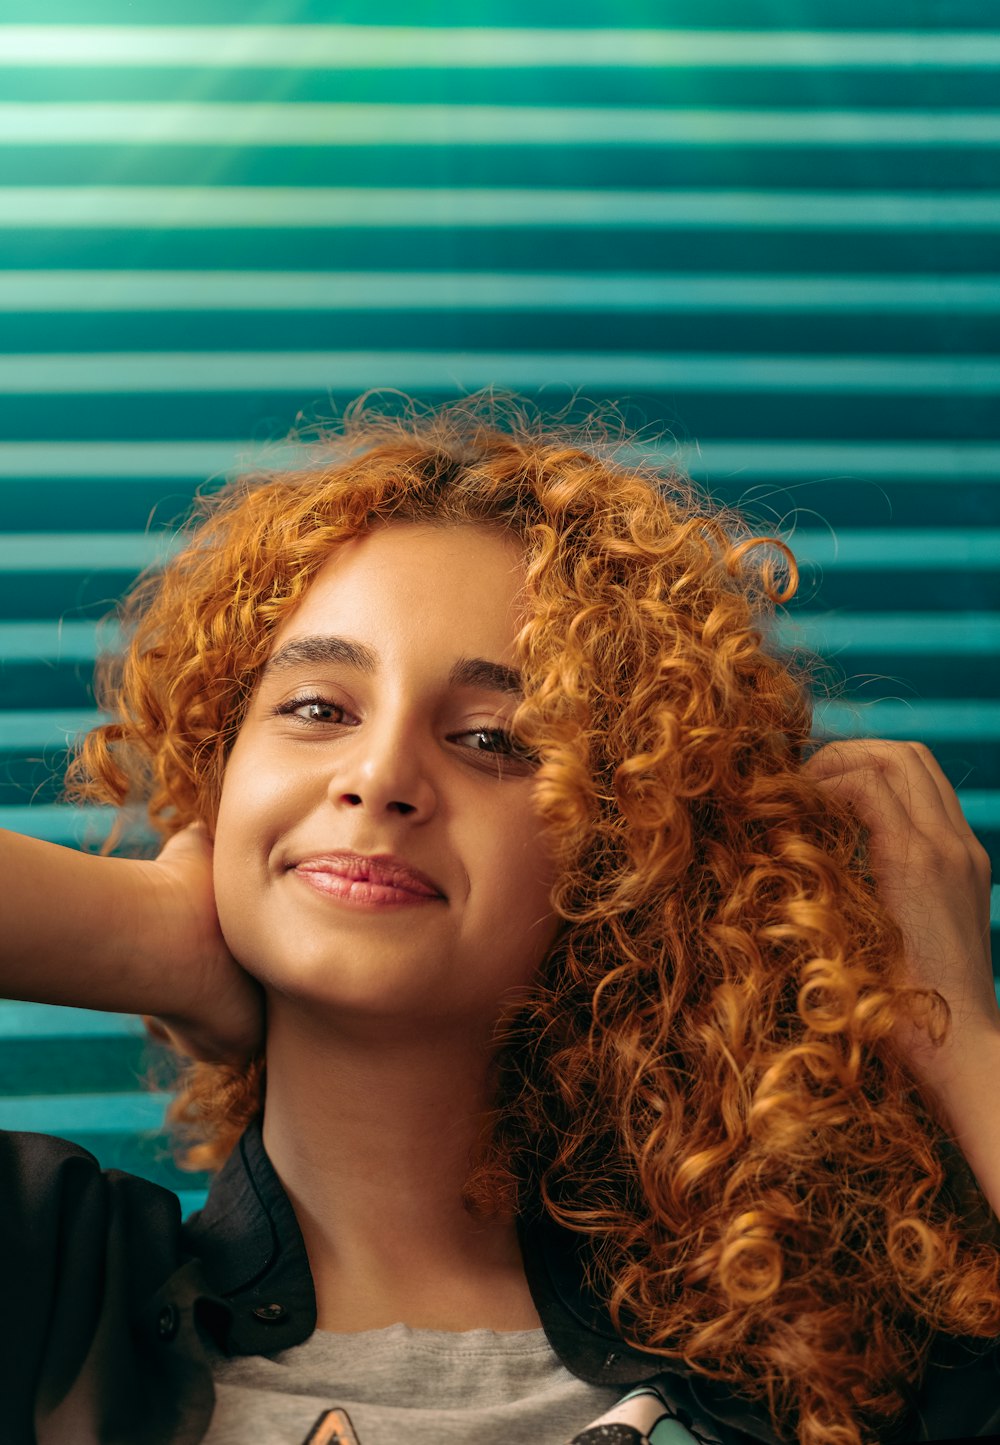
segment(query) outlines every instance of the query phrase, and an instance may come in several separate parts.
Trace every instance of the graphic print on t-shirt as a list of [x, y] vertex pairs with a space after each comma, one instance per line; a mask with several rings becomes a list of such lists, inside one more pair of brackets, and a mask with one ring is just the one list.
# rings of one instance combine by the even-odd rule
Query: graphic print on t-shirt
[[685, 1411], [676, 1412], [656, 1386], [647, 1383], [628, 1393], [614, 1406], [571, 1440], [566, 1445], [722, 1445], [710, 1424], [700, 1420], [694, 1423]]
[[[566, 1445], [696, 1445], [721, 1445], [716, 1435], [696, 1429], [689, 1430], [653, 1385], [644, 1385], [629, 1393], [611, 1409], [574, 1436]], [[334, 1408], [321, 1413], [301, 1445], [365, 1445], [357, 1436], [347, 1411]]]
[[361, 1445], [346, 1411], [339, 1409], [329, 1409], [320, 1414], [302, 1445]]

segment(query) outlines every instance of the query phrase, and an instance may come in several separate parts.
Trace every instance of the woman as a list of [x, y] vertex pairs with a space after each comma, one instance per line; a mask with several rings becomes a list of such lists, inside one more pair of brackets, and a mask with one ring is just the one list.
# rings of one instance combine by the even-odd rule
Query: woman
[[[67, 777], [71, 800], [145, 804], [167, 843], [156, 863], [91, 858], [4, 837], [13, 910], [4, 993], [144, 1014], [150, 1033], [189, 1056], [170, 1114], [189, 1168], [219, 1171], [208, 1205], [181, 1229], [164, 1191], [122, 1175], [102, 1186], [92, 1156], [56, 1140], [7, 1153], [19, 1228], [48, 1259], [68, 1219], [107, 1253], [99, 1301], [61, 1353], [51, 1345], [69, 1305], [61, 1278], [36, 1310], [33, 1421], [39, 1440], [384, 1440], [798, 1440], [801, 1445], [982, 1434], [994, 1419], [1000, 1322], [1000, 1142], [982, 1096], [1000, 1050], [989, 950], [989, 865], [935, 759], [917, 743], [843, 742], [810, 753], [809, 665], [768, 646], [774, 605], [794, 594], [796, 567], [785, 593], [749, 566], [760, 540], [677, 478], [662, 479], [523, 424], [502, 430], [460, 406], [408, 425], [354, 414], [325, 466], [234, 484], [203, 503], [187, 547], [131, 595], [125, 663], [103, 669], [99, 702], [116, 719], [89, 734]], [[61, 897], [85, 952], [59, 977], [60, 923], [41, 907], [39, 878]], [[80, 1170], [102, 1203], [66, 1200]], [[142, 1377], [144, 1406], [122, 1380]]]

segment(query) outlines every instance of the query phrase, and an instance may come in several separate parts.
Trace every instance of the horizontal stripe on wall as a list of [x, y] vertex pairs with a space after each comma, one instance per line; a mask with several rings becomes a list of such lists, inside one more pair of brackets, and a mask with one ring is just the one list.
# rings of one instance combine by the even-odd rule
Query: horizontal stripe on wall
[[[639, 272], [717, 271], [728, 274], [748, 268], [772, 275], [824, 272], [834, 267], [844, 275], [890, 270], [918, 275], [940, 270], [989, 275], [997, 273], [998, 226], [839, 227], [821, 224], [809, 229], [776, 226], [616, 225], [614, 216], [572, 225], [417, 225], [284, 226], [277, 210], [272, 226], [103, 226], [88, 223], [75, 229], [60, 225], [0, 228], [0, 270], [67, 266], [218, 269], [387, 270], [453, 271], [458, 257], [471, 271], [534, 271], [556, 259], [568, 273], [634, 268]], [[887, 425], [884, 435], [909, 436], [908, 425], [898, 432]], [[861, 345], [871, 345], [867, 326], [858, 332]], [[840, 428], [816, 435], [845, 436]], [[715, 427], [700, 427], [701, 434], [716, 434]], [[729, 429], [719, 429], [718, 435], [737, 435]]]
[[[731, 474], [747, 480], [763, 480], [822, 477], [826, 481], [865, 477], [936, 483], [944, 476], [990, 483], [1000, 482], [1000, 445], [958, 441], [953, 443], [928, 442], [923, 444], [876, 439], [866, 442], [817, 441], [813, 442], [740, 440], [719, 442], [708, 439], [695, 445], [680, 446], [676, 452], [650, 448], [651, 460], [677, 458], [692, 476], [702, 478]], [[3, 465], [3, 451], [0, 447], [0, 471]]]
[[0, 622], [0, 664], [46, 658], [54, 661], [93, 662], [99, 652], [118, 650], [121, 645], [121, 635], [116, 623], [99, 630], [94, 622], [62, 619], [55, 621]]
[[[117, 812], [113, 807], [96, 805], [76, 806], [54, 803], [35, 803], [23, 806], [0, 806], [0, 828], [73, 848], [96, 851], [110, 834]], [[155, 852], [159, 846], [156, 835], [144, 817], [130, 819], [126, 831], [127, 840], [145, 853], [150, 847]], [[0, 1038], [4, 1031], [4, 1009], [11, 1006], [0, 1003]], [[51, 1005], [36, 1005], [39, 1009], [55, 1007]], [[995, 824], [1000, 830], [1000, 815]]]
[[820, 699], [815, 704], [814, 736], [865, 737], [904, 740], [919, 740], [933, 747], [954, 740], [1000, 743], [1000, 703], [972, 700], [940, 701], [928, 700], [882, 699], [869, 703], [858, 700], [845, 701]]
[[176, 541], [167, 533], [161, 531], [147, 534], [123, 533], [22, 534], [12, 533], [0, 534], [0, 571], [9, 573], [65, 570], [108, 571], [137, 570], [168, 558], [176, 549]]
[[1000, 142], [1000, 114], [980, 111], [938, 113], [926, 111], [660, 109], [529, 106], [495, 106], [334, 103], [56, 102], [0, 102], [0, 145], [26, 146], [99, 144], [141, 146], [164, 144], [256, 146], [467, 145], [622, 146], [861, 146], [997, 146]]
[[[784, 648], [794, 643], [843, 660], [855, 653], [914, 656], [939, 652], [947, 656], [996, 658], [1000, 653], [1000, 615], [987, 612], [943, 615], [914, 612], [869, 615], [859, 613], [848, 615], [824, 614], [813, 617], [797, 613], [793, 619], [780, 618], [775, 630], [777, 642]], [[4, 643], [0, 634], [0, 658]]]
[[76, 68], [25, 66], [0, 70], [0, 90], [7, 101], [134, 102], [189, 100], [247, 102], [313, 102], [494, 104], [597, 105], [685, 109], [717, 104], [725, 108], [807, 109], [821, 99], [847, 109], [902, 110], [926, 108], [938, 112], [997, 109], [996, 66], [976, 68], [954, 66], [932, 71], [915, 66], [837, 68], [650, 68], [587, 67], [481, 68], [270, 69], [241, 68], [200, 70], [121, 66]]
[[[807, 15], [801, 13], [799, 28], [841, 32], [905, 29], [939, 31], [996, 29], [994, 12], [981, 0], [910, 0], [902, 16], [898, 0], [810, 0]], [[475, 18], [484, 28], [544, 28], [573, 31], [580, 28], [647, 29], [649, 7], [612, 5], [609, 0], [580, 0], [571, 8], [561, 0], [479, 0]], [[734, 31], [747, 23], [747, 6], [732, 0], [671, 0], [671, 23], [682, 30]], [[214, 25], [238, 28], [247, 21], [247, 0], [173, 0], [167, 17], [172, 24], [190, 26]], [[255, 24], [291, 26], [329, 23], [330, 0], [254, 0], [252, 17]], [[24, 25], [80, 23], [80, 0], [4, 0], [5, 21]], [[86, 14], [90, 23], [135, 27], [137, 18], [136, 0], [90, 0]], [[379, 10], [380, 25], [394, 26], [414, 24], [413, 0], [386, 0]], [[339, 0], [337, 22], [343, 25], [369, 25], [372, 17], [368, 0]], [[756, 8], [756, 29], [782, 34], [792, 16], [767, 3]], [[420, 22], [430, 30], [453, 21], [455, 15], [428, 5]], [[141, 13], [156, 13], [148, 3]]]
[[116, 187], [98, 185], [0, 187], [0, 229], [53, 228], [139, 229], [242, 228], [444, 227], [459, 230], [478, 227], [596, 226], [621, 230], [633, 227], [816, 230], [911, 230], [936, 232], [1000, 230], [1000, 196], [964, 192], [918, 193], [850, 191], [739, 191], [735, 192], [406, 188], [139, 186]]
[[[142, 1036], [144, 1032], [141, 1019], [137, 1016], [22, 1001], [0, 1001], [0, 1039], [24, 1038]], [[6, 821], [6, 817], [18, 810], [0, 809], [0, 828], [15, 828], [14, 824]], [[110, 815], [115, 811], [109, 808], [98, 811]], [[61, 809], [61, 813], [75, 810]]]
[[[170, 187], [213, 182], [221, 189], [285, 187], [408, 188], [418, 181], [459, 190], [483, 185], [483, 157], [488, 151], [494, 189], [518, 189], [529, 177], [537, 192], [584, 185], [593, 191], [662, 192], [667, 185], [677, 192], [722, 193], [744, 189], [767, 192], [796, 185], [830, 195], [856, 189], [875, 195], [889, 189], [880, 183], [880, 173], [894, 172], [893, 191], [931, 196], [943, 193], [979, 194], [989, 189], [983, 174], [997, 167], [997, 147], [886, 146], [861, 150], [844, 146], [780, 146], [670, 145], [581, 143], [578, 147], [500, 141], [490, 146], [446, 146], [439, 142], [410, 145], [237, 146], [163, 142], [148, 146], [131, 146], [124, 136], [120, 145], [16, 146], [1, 148], [3, 179], [13, 187], [70, 187], [86, 176], [101, 184], [112, 178], [121, 189], [142, 186]], [[808, 269], [825, 269], [832, 258], [813, 258]], [[615, 257], [622, 270], [622, 255], [609, 246], [604, 261]], [[982, 270], [995, 269], [994, 256]], [[405, 268], [412, 257], [394, 263]], [[177, 265], [176, 256], [162, 264]]]
[[495, 386], [523, 390], [552, 386], [597, 387], [620, 393], [635, 390], [923, 395], [959, 393], [975, 397], [1000, 393], [1000, 358], [973, 356], [791, 356], [698, 354], [526, 353], [350, 352], [101, 352], [98, 365], [93, 354], [0, 354], [0, 395], [274, 391], [307, 392], [329, 389], [357, 392], [379, 386], [420, 392]]
[[639, 68], [722, 67], [728, 68], [853, 67], [986, 68], [1000, 63], [1000, 35], [956, 31], [877, 33], [812, 30], [799, 31], [647, 29], [522, 29], [341, 25], [7, 25], [0, 26], [0, 66], [127, 66], [232, 69], [462, 68], [621, 67]]
[[[247, 442], [234, 440], [225, 442], [197, 441], [139, 442], [103, 441], [62, 441], [0, 442], [0, 478], [38, 477], [76, 479], [85, 484], [96, 478], [152, 477], [201, 479], [217, 473], [255, 467], [270, 455], [272, 467], [281, 457], [281, 464], [295, 462], [297, 453], [283, 448], [275, 455], [270, 448], [255, 448]], [[1000, 450], [998, 446], [997, 459], [1000, 466]]]
[[[657, 435], [672, 432], [688, 438], [711, 434], [721, 439], [754, 437], [764, 442], [779, 434], [803, 441], [826, 435], [849, 435], [857, 442], [907, 434], [914, 440], [977, 439], [986, 445], [996, 438], [997, 397], [994, 389], [964, 392], [958, 389], [853, 392], [839, 389], [787, 392], [780, 389], [686, 387], [682, 394], [666, 384], [627, 392], [620, 387], [603, 389], [565, 373], [549, 374], [533, 389], [530, 374], [499, 389], [525, 391], [547, 411], [575, 424], [601, 407], [605, 415], [613, 409]], [[0, 392], [0, 428], [8, 437], [28, 440], [43, 434], [60, 441], [171, 437], [183, 417], [183, 433], [217, 441], [236, 435], [285, 437], [296, 427], [323, 428], [366, 389], [364, 372], [338, 388], [322, 382], [311, 392], [280, 387], [230, 390], [212, 384], [158, 391]], [[480, 379], [470, 371], [419, 392], [421, 402], [439, 405], [464, 401]], [[414, 389], [380, 372], [371, 381], [374, 403], [399, 412], [399, 390], [412, 394]], [[58, 518], [54, 516], [25, 530], [52, 530]]]
[[[665, 468], [677, 465], [697, 478], [732, 475], [750, 481], [823, 477], [827, 480], [864, 478], [938, 484], [943, 476], [992, 484], [1000, 482], [1000, 444], [951, 443], [874, 440], [869, 442], [719, 441], [709, 440], [672, 446], [625, 446], [615, 452], [620, 462], [634, 461]], [[223, 441], [0, 441], [0, 478], [56, 478], [84, 483], [100, 478], [162, 478], [198, 480], [221, 474], [304, 464], [307, 454], [278, 442], [258, 448], [244, 440]]]
[[0, 1097], [0, 1128], [44, 1132], [65, 1136], [82, 1131], [97, 1135], [129, 1131], [161, 1131], [166, 1109], [172, 1098], [168, 1093], [141, 1092]]
[[822, 275], [785, 277], [697, 274], [565, 274], [378, 272], [0, 270], [0, 312], [34, 312], [195, 310], [344, 310], [409, 311], [511, 310], [521, 306], [541, 311], [688, 312], [758, 312], [962, 314], [1000, 313], [1000, 275], [971, 277]]
[[97, 726], [113, 720], [110, 715], [84, 709], [62, 708], [36, 711], [4, 710], [0, 714], [0, 749], [17, 750], [39, 747], [65, 748], [76, 738]]

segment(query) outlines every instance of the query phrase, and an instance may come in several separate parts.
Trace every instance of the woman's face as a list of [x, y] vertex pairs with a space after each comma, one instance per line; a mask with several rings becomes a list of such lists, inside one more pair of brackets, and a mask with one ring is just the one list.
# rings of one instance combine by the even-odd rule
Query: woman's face
[[[559, 928], [548, 898], [555, 875], [531, 805], [532, 763], [505, 756], [504, 740], [488, 730], [507, 728], [518, 697], [503, 690], [502, 668], [513, 669], [524, 575], [523, 553], [517, 541], [474, 526], [440, 528], [407, 522], [381, 528], [341, 546], [318, 573], [297, 610], [281, 625], [227, 765], [216, 827], [214, 860], [217, 907], [224, 936], [235, 957], [265, 987], [341, 1019], [491, 1025], [505, 990], [530, 982]], [[350, 901], [334, 855], [394, 855], [429, 878], [442, 896], [385, 893], [382, 905]], [[372, 889], [354, 884], [351, 897], [372, 899]], [[472, 658], [499, 666], [469, 667]]]

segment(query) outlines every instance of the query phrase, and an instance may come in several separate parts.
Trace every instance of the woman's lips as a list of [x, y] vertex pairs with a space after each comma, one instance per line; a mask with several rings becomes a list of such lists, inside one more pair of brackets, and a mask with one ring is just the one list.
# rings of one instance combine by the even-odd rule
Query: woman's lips
[[367, 880], [353, 879], [332, 871], [328, 867], [311, 867], [307, 865], [298, 865], [293, 871], [320, 894], [355, 906], [372, 909], [429, 904], [444, 900], [438, 895], [425, 892], [415, 892], [403, 887], [377, 883]]

